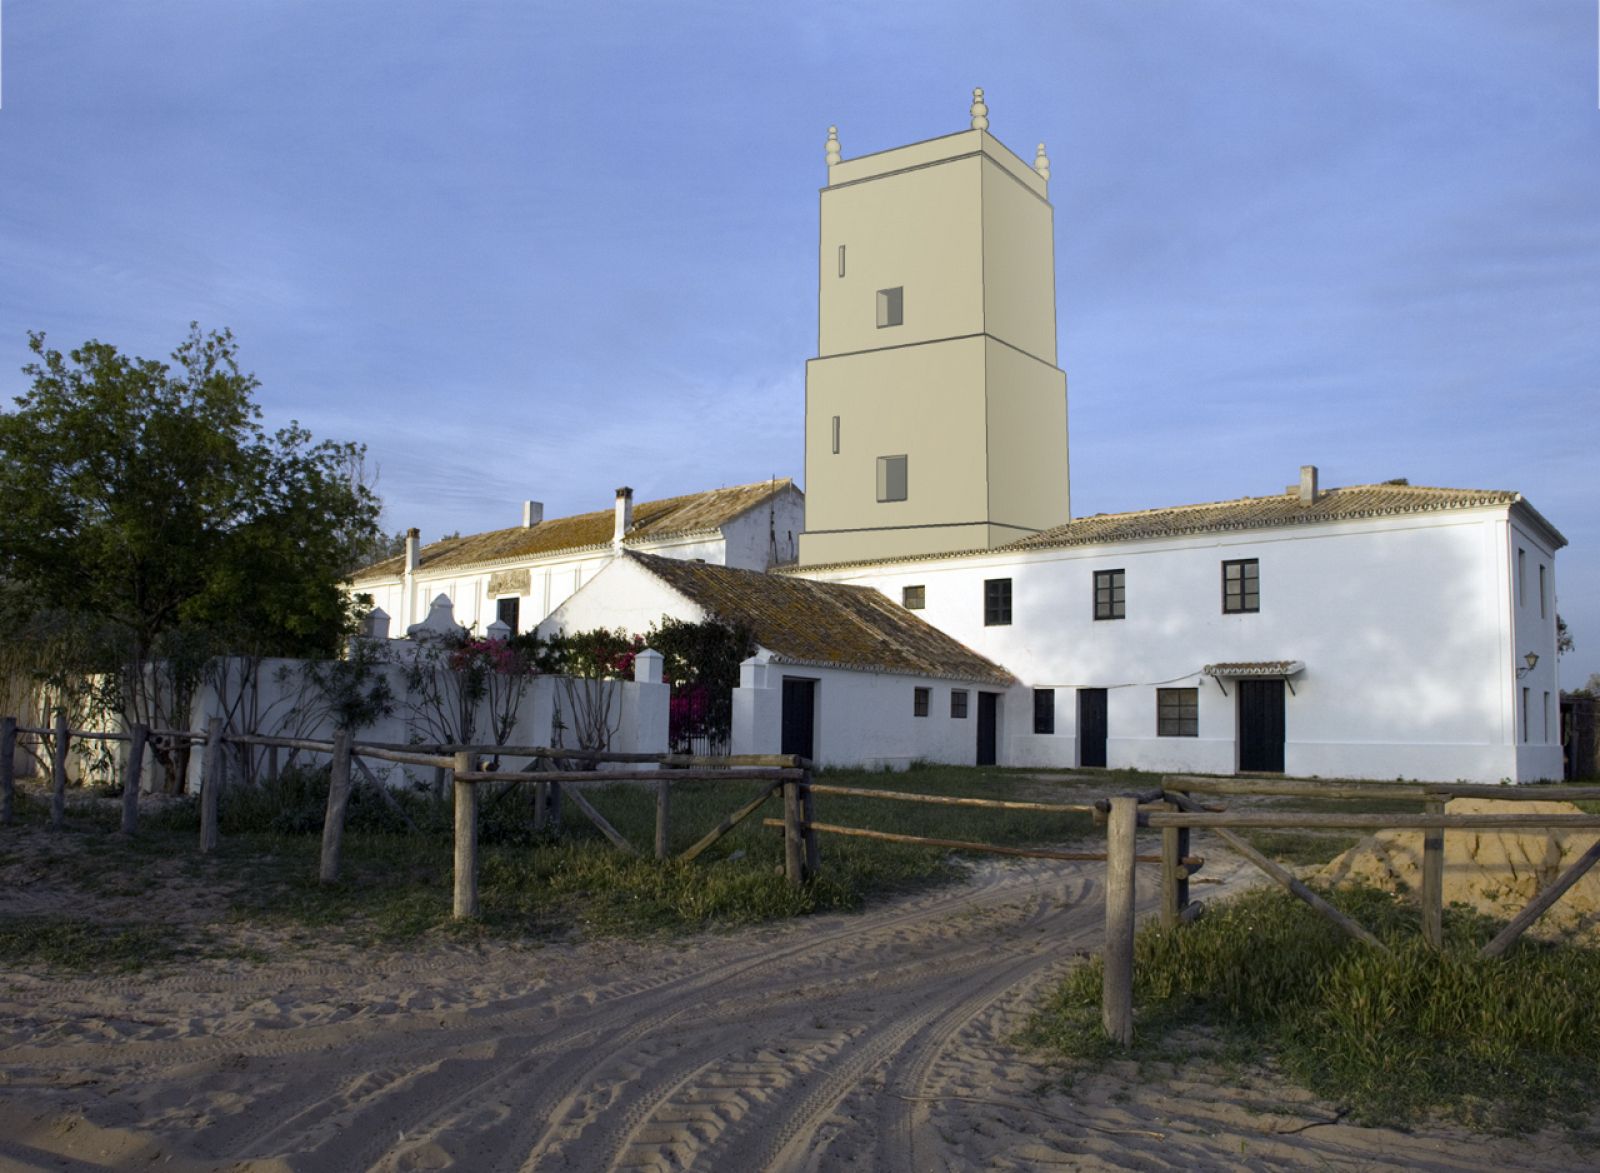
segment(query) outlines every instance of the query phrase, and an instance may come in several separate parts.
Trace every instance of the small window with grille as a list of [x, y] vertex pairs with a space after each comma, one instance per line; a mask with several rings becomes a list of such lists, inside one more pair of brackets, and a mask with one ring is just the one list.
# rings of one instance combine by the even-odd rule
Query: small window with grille
[[984, 580], [984, 626], [1010, 625], [1012, 621], [1012, 579], [1002, 579]]
[[1121, 569], [1094, 571], [1094, 619], [1099, 620], [1121, 619], [1125, 617], [1125, 571]]
[[1258, 612], [1260, 608], [1259, 559], [1225, 560], [1222, 567], [1223, 613], [1241, 613]]
[[1157, 690], [1158, 714], [1158, 737], [1198, 737], [1198, 688], [1161, 688]]

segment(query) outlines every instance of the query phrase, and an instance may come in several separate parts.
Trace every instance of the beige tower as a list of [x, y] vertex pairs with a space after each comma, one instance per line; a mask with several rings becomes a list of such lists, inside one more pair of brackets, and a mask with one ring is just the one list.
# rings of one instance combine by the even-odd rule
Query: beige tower
[[806, 526], [798, 546], [802, 565], [999, 546], [1069, 520], [1066, 376], [1057, 366], [1052, 210], [1046, 196], [1049, 168], [1042, 143], [1032, 168], [989, 134], [981, 89], [972, 106], [972, 130], [844, 161], [832, 127], [827, 145], [828, 185], [822, 189], [818, 356], [807, 364], [806, 439]]

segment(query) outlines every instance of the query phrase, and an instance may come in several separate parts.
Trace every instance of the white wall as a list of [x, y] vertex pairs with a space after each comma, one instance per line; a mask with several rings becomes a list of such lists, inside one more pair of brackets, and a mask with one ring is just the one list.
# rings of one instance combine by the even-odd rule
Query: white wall
[[[976, 761], [978, 691], [1004, 691], [991, 684], [774, 663], [763, 654], [742, 665], [741, 685], [734, 693], [733, 753], [778, 753], [781, 746], [782, 681], [786, 678], [816, 681], [813, 761], [820, 765], [904, 769], [915, 761], [970, 765]], [[951, 691], [967, 692], [967, 716], [959, 719], [951, 716]], [[928, 716], [918, 718], [913, 710], [916, 688], [930, 689]]]
[[[607, 681], [600, 685], [616, 694], [612, 702], [614, 729], [610, 749], [620, 752], [666, 753], [668, 749], [668, 686], [658, 681]], [[234, 718], [227, 727], [229, 731], [330, 741], [333, 731], [329, 722], [296, 720], [294, 710], [301, 680], [299, 660], [264, 660], [259, 678], [259, 703], [253, 719]], [[425, 724], [413, 717], [407, 698], [405, 658], [411, 649], [407, 641], [390, 641], [390, 652], [398, 658], [381, 669], [395, 699], [392, 715], [356, 732], [357, 742], [403, 744], [432, 741], [433, 735]], [[550, 746], [553, 738], [553, 717], [558, 705], [564, 710], [571, 708], [561, 677], [539, 676], [530, 680], [507, 744]], [[189, 728], [205, 731], [212, 716], [226, 717], [224, 700], [209, 684], [197, 692]], [[371, 761], [369, 767], [390, 785], [431, 784], [433, 771]], [[493, 742], [486, 702], [480, 709], [474, 740], [483, 745]], [[202, 774], [202, 753], [192, 754], [186, 788], [198, 791]], [[578, 745], [569, 716], [563, 744], [569, 748]], [[320, 764], [326, 755], [301, 755], [303, 759]]]
[[[1511, 700], [1515, 669], [1507, 613], [1507, 510], [1500, 508], [1036, 552], [805, 572], [807, 577], [873, 585], [898, 602], [905, 584], [926, 587], [925, 619], [1014, 672], [1027, 686], [1057, 689], [1056, 736], [1033, 738], [1030, 703], [1012, 704], [1002, 762], [1076, 764], [1076, 688], [1108, 688], [1108, 765], [1229, 773], [1236, 768], [1236, 688], [1222, 689], [1199, 674], [1204, 663], [1296, 659], [1307, 665], [1286, 697], [1286, 771], [1328, 777], [1500, 780], [1560, 777], [1559, 745], [1519, 747]], [[1162, 686], [1199, 688], [1199, 738], [1157, 737], [1155, 689]], [[1259, 558], [1262, 608], [1254, 614], [1221, 613], [1221, 561]], [[1126, 619], [1093, 619], [1093, 571], [1126, 570]], [[1013, 581], [1013, 625], [983, 626], [983, 580], [1008, 577]], [[1539, 670], [1514, 686], [1535, 682], [1534, 697], [1554, 688], [1554, 607], [1538, 627]], [[1519, 613], [1531, 624], [1538, 613], [1531, 569], [1528, 606]], [[1541, 548], [1549, 567], [1553, 601], [1553, 556]], [[1517, 647], [1535, 637], [1519, 630]]]
[[[403, 636], [407, 626], [425, 618], [431, 601], [441, 593], [452, 599], [456, 620], [479, 635], [494, 621], [499, 598], [519, 598], [519, 628], [526, 632], [539, 624], [615, 558], [610, 546], [599, 549], [524, 560], [511, 560], [495, 566], [422, 571], [407, 579], [362, 584], [354, 591], [366, 594], [391, 617], [391, 636]], [[772, 531], [775, 527], [780, 558], [792, 561], [798, 535], [804, 524], [804, 497], [792, 486], [781, 492], [771, 504], [763, 503], [722, 526], [722, 532], [628, 544], [628, 550], [672, 558], [760, 570], [768, 569]], [[527, 568], [530, 573], [529, 591], [515, 595], [489, 595], [488, 582], [496, 571]]]

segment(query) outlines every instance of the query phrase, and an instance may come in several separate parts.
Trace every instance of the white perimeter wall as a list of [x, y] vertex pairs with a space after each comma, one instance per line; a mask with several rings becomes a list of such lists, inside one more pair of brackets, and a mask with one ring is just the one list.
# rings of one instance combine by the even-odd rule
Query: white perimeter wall
[[[807, 576], [875, 586], [897, 602], [906, 584], [926, 587], [925, 619], [1012, 671], [1028, 686], [1056, 689], [1056, 734], [1033, 735], [1031, 699], [1023, 692], [1003, 707], [1001, 764], [1076, 764], [1076, 689], [1108, 688], [1108, 766], [1232, 773], [1237, 768], [1237, 691], [1200, 675], [1204, 663], [1300, 659], [1307, 666], [1286, 697], [1286, 772], [1304, 776], [1498, 781], [1561, 777], [1561, 761], [1554, 714], [1548, 736], [1542, 726], [1542, 694], [1548, 688], [1556, 705], [1553, 555], [1512, 522], [1503, 508], [1048, 551], [816, 572]], [[1241, 558], [1260, 559], [1261, 607], [1259, 613], [1224, 615], [1221, 608], [1221, 562]], [[1199, 688], [1199, 738], [1156, 736], [1156, 688], [1163, 686]], [[1126, 619], [1093, 619], [1093, 571], [1126, 570]], [[984, 580], [1013, 579], [1013, 625], [983, 626]], [[1529, 586], [1522, 606], [1513, 608], [1515, 544], [1529, 550]], [[1528, 685], [1538, 710], [1525, 745], [1520, 738], [1520, 689]], [[1539, 618], [1534, 549], [1548, 568], [1546, 616]], [[1516, 679], [1521, 653], [1530, 648], [1541, 656], [1537, 671]]]
[[[308, 722], [295, 716], [303, 662], [290, 660], [264, 660], [255, 701], [229, 716], [230, 704], [209, 684], [198, 691], [189, 728], [205, 731], [212, 716], [225, 718], [227, 731], [331, 741], [333, 730], [328, 722]], [[613, 693], [613, 734], [609, 748], [619, 752], [666, 753], [668, 748], [668, 686], [655, 681], [606, 681], [597, 684]], [[508, 744], [551, 746], [556, 706], [567, 712], [571, 707], [562, 677], [534, 676], [522, 699]], [[396, 701], [392, 715], [356, 732], [356, 742], [405, 745], [434, 739], [427, 726], [416, 720], [407, 704], [406, 671], [400, 662], [382, 668]], [[392, 785], [432, 784], [432, 771], [373, 760], [367, 763], [375, 775]], [[187, 786], [192, 792], [199, 789], [204, 756], [198, 751], [191, 756]], [[493, 741], [486, 704], [480, 711], [474, 740], [482, 745]], [[568, 715], [563, 744], [572, 748], [578, 743]], [[299, 760], [322, 765], [327, 755], [301, 753]], [[401, 657], [409, 650], [403, 641], [394, 641]], [[265, 750], [257, 750], [258, 761], [265, 761]], [[280, 761], [287, 760], [287, 751], [280, 751]]]

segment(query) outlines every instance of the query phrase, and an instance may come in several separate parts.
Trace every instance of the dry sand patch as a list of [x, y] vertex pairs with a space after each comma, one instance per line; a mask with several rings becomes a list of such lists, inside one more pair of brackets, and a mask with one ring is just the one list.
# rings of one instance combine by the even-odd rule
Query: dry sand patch
[[[1359, 1128], [1266, 1070], [1235, 1071], [1203, 1058], [1179, 1068], [1118, 1066], [1061, 1088], [1058, 1068], [1011, 1042], [1036, 1000], [1101, 939], [1104, 913], [1097, 866], [1034, 861], [978, 863], [966, 885], [918, 893], [855, 916], [827, 915], [735, 933], [656, 941], [462, 945], [433, 940], [405, 952], [309, 943], [284, 930], [234, 927], [254, 959], [212, 956], [137, 975], [72, 977], [24, 968], [0, 975], [0, 1168], [234, 1170], [699, 1168], [725, 1170], [1492, 1168], [1569, 1169], [1594, 1165], [1556, 1133], [1518, 1141], [1487, 1139], [1448, 1126], [1409, 1133]], [[1222, 851], [1209, 850], [1207, 898], [1249, 879]], [[147, 914], [179, 916], [183, 889], [176, 876], [143, 894]], [[56, 892], [47, 875], [27, 885], [38, 907], [83, 907], [83, 893]]]

